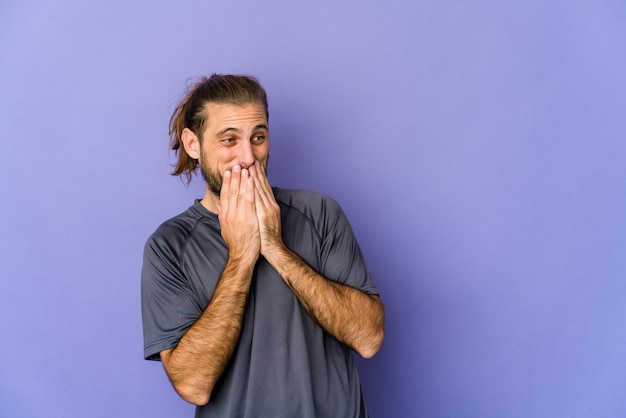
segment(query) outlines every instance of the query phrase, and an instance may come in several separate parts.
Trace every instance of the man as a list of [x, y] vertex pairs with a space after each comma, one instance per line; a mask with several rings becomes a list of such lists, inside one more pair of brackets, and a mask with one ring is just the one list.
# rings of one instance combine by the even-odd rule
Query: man
[[312, 192], [272, 188], [266, 176], [270, 142], [266, 93], [252, 76], [216, 75], [201, 79], [188, 93], [175, 110], [170, 121], [170, 145], [179, 158], [173, 175], [185, 175], [188, 182], [198, 166], [206, 182], [206, 194], [186, 211], [162, 224], [146, 242], [142, 275], [142, 309], [144, 332], [144, 358], [161, 361], [172, 384], [182, 398], [196, 405], [196, 417], [311, 417], [368, 417], [351, 351], [370, 359], [379, 349], [383, 340], [384, 310], [349, 224], [340, 208], [332, 199]]

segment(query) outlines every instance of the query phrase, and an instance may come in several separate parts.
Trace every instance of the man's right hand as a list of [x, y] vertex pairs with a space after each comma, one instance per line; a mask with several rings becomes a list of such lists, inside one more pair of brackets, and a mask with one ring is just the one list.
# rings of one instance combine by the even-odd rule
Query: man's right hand
[[255, 264], [260, 254], [260, 237], [258, 220], [255, 210], [254, 179], [250, 177], [248, 170], [237, 166], [230, 171], [225, 171], [218, 208], [218, 214], [221, 227], [221, 232], [229, 251], [228, 259], [208, 305], [202, 314], [185, 333], [175, 348], [168, 349], [161, 351], [161, 359], [172, 384], [183, 399], [197, 405], [204, 405], [209, 402], [214, 387], [226, 368], [239, 338], [249, 290]]
[[229, 251], [229, 258], [236, 259], [246, 262], [255, 263], [260, 253], [260, 239], [259, 226], [255, 206], [255, 199], [254, 180], [250, 175], [248, 170], [237, 165], [230, 170], [226, 170], [223, 177], [218, 213], [222, 236], [226, 243]]

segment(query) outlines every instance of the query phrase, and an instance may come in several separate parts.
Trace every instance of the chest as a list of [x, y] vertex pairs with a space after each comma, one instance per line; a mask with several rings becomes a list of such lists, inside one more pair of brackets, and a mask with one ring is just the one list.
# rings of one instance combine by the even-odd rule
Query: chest
[[[208, 305], [228, 258], [228, 249], [223, 239], [218, 225], [203, 225], [186, 244], [182, 261], [185, 275], [194, 293], [193, 297], [198, 306], [202, 310]], [[320, 273], [321, 263], [320, 249], [321, 245], [321, 239], [313, 225], [297, 214], [286, 211], [282, 215], [282, 236], [286, 246], [296, 253], [314, 269]], [[288, 303], [292, 303], [293, 295], [275, 270], [260, 256], [254, 271], [251, 288], [251, 294], [253, 298], [272, 300], [276, 303], [280, 303], [283, 299], [289, 299]]]

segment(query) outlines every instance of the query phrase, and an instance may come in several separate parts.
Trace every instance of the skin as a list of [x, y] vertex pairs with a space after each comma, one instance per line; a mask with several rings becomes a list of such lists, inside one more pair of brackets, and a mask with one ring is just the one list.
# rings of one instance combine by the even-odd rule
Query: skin
[[[359, 290], [335, 283], [321, 276], [286, 246], [282, 240], [280, 210], [266, 175], [269, 152], [269, 135], [267, 119], [263, 105], [256, 103], [241, 105], [211, 103], [207, 105], [208, 119], [202, 141], [188, 128], [182, 132], [184, 148], [191, 157], [199, 159], [205, 180], [210, 178], [202, 203], [208, 210], [218, 214], [223, 236], [229, 251], [228, 258], [209, 305], [175, 348], [162, 351], [161, 358], [166, 372], [174, 387], [183, 399], [199, 406], [209, 402], [213, 388], [227, 365], [238, 341], [254, 267], [259, 256], [263, 256], [280, 275], [312, 317], [332, 336], [365, 358], [373, 357], [381, 347], [384, 336], [384, 308], [378, 296], [365, 294]], [[220, 182], [219, 195], [215, 192]]]

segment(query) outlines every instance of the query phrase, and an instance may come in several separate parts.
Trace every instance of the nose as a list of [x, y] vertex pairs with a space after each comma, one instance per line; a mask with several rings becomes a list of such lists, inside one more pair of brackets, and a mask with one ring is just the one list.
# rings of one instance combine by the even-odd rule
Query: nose
[[255, 158], [253, 154], [252, 145], [249, 141], [242, 141], [240, 146], [239, 153], [238, 157], [240, 164], [247, 166], [245, 167], [249, 167], [254, 164]]

